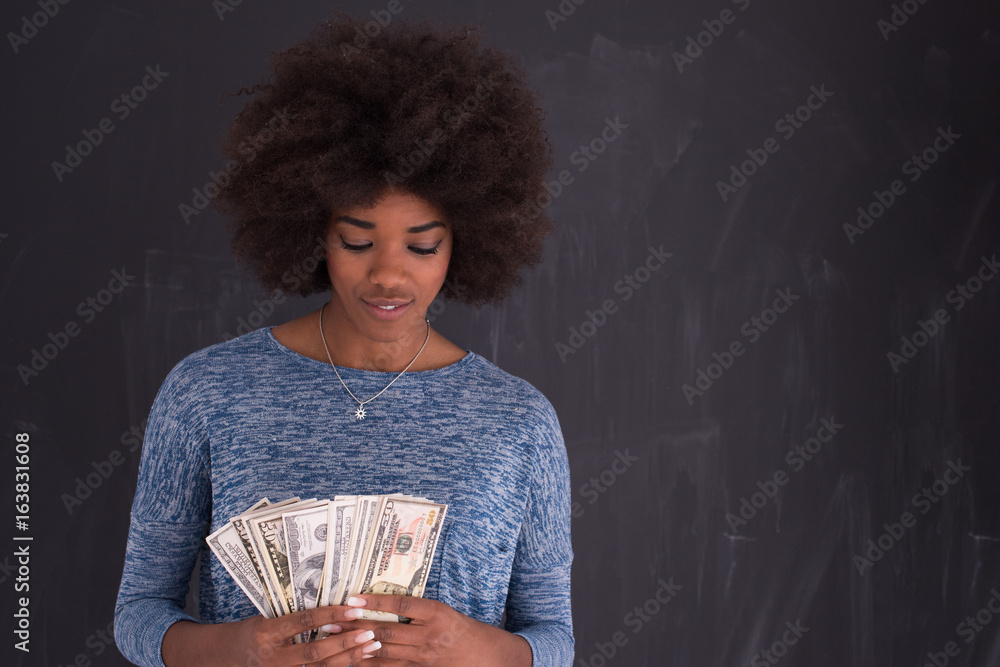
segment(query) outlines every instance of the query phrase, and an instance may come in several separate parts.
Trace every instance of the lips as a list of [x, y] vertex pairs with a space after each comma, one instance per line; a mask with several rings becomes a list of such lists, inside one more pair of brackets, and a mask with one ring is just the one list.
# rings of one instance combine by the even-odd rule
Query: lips
[[411, 301], [403, 299], [361, 299], [366, 305], [366, 309], [374, 316], [378, 319], [385, 320], [395, 319], [408, 309]]
[[366, 299], [366, 303], [382, 307], [391, 307], [409, 304], [409, 300], [401, 299]]

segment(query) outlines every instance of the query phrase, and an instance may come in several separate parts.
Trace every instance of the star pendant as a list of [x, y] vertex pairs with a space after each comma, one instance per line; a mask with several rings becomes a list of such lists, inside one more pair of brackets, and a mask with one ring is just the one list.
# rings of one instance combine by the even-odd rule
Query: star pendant
[[355, 420], [364, 420], [366, 413], [363, 405], [359, 405], [355, 413]]

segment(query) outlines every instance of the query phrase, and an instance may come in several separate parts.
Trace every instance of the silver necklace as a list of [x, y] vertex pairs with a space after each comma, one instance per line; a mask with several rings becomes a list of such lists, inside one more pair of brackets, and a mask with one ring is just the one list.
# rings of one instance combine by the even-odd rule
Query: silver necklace
[[429, 339], [430, 326], [429, 325], [429, 320], [425, 319], [427, 326], [427, 331], [424, 342], [420, 349], [408, 365], [380, 391], [366, 400], [362, 401], [353, 394], [344, 382], [336, 368], [329, 350], [323, 328], [323, 314], [326, 304], [324, 303], [321, 307], [319, 318], [319, 325], [321, 337], [330, 364], [341, 383], [344, 388], [354, 400], [359, 404], [354, 414], [355, 420], [362, 420], [366, 417], [365, 404], [371, 402], [383, 393], [411, 367], [424, 349]]

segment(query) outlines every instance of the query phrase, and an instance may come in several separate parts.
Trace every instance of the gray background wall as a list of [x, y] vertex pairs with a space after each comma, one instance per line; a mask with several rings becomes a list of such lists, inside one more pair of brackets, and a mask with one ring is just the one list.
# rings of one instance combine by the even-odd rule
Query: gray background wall
[[[998, 203], [1000, 44], [997, 3], [906, 0], [896, 11], [889, 1], [562, 2], [567, 20], [549, 24], [559, 2], [404, 2], [399, 21], [431, 18], [482, 25], [488, 43], [517, 53], [544, 99], [556, 168], [572, 177], [549, 209], [559, 225], [540, 264], [503, 309], [448, 305], [434, 323], [446, 336], [535, 384], [552, 400], [562, 421], [573, 474], [577, 665], [765, 665], [771, 648], [786, 665], [924, 665], [934, 653], [951, 665], [1000, 665], [1000, 624], [988, 605], [1000, 586], [998, 370]], [[220, 220], [211, 209], [186, 221], [178, 211], [224, 162], [214, 147], [243, 100], [219, 96], [258, 80], [270, 51], [290, 45], [331, 14], [326, 2], [214, 4], [209, 1], [66, 3], [29, 39], [0, 46], [6, 93], [2, 107], [4, 211], [0, 221], [3, 458], [0, 503], [0, 633], [5, 665], [126, 664], [108, 642], [140, 452], [138, 438], [156, 390], [173, 363], [249, 323], [275, 325], [315, 308], [317, 299], [272, 304], [233, 262]], [[31, 654], [13, 650], [17, 536], [30, 535]], [[14, 526], [15, 434], [30, 435], [30, 524], [26, 532]], [[115, 128], [61, 181], [51, 166], [105, 117]], [[112, 101], [141, 82], [148, 66], [168, 73], [124, 119]], [[0, 10], [3, 33], [20, 33], [40, 4], [18, 0]], [[574, 152], [599, 137], [608, 120], [622, 122], [620, 135], [591, 161]], [[751, 155], [767, 161], [722, 194], [719, 187]], [[925, 171], [905, 164], [951, 130]], [[892, 199], [878, 219], [854, 230], [859, 206], [877, 212]], [[651, 247], [671, 254], [656, 271], [644, 272]], [[386, 2], [344, 2], [351, 13], [384, 9]], [[115, 270], [131, 276], [119, 294], [106, 292]], [[35, 376], [27, 372], [35, 351], [51, 356]], [[798, 127], [781, 118], [799, 109]], [[839, 425], [831, 440], [823, 420]], [[794, 452], [809, 443], [809, 461]]]

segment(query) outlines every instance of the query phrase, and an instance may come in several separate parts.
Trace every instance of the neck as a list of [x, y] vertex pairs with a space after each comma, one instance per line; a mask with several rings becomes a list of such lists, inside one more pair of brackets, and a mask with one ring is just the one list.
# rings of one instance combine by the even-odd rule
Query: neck
[[357, 329], [346, 317], [338, 316], [331, 304], [324, 304], [319, 316], [326, 347], [324, 351], [333, 364], [344, 367], [385, 372], [399, 372], [408, 367], [415, 369], [420, 356], [426, 353], [425, 344], [429, 346], [431, 334], [429, 324], [425, 319], [400, 329], [398, 334], [386, 340], [374, 340]]

